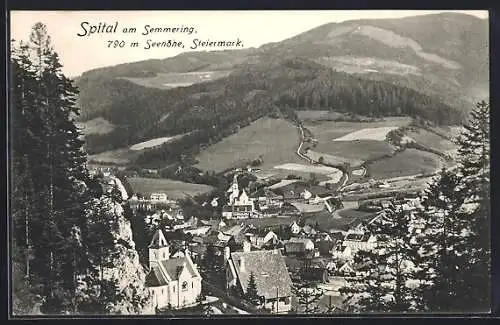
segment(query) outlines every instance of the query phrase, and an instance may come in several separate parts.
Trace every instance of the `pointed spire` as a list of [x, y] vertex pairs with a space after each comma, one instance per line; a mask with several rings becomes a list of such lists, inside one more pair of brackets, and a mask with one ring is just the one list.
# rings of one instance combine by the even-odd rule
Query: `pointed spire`
[[157, 229], [153, 237], [149, 246], [147, 247], [152, 248], [160, 248], [168, 246], [168, 243], [161, 229]]

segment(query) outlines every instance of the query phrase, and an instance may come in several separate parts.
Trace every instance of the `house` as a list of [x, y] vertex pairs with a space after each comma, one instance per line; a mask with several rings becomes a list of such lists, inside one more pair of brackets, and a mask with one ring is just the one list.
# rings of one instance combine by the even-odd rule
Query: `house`
[[345, 262], [337, 271], [337, 273], [345, 275], [350, 275], [355, 274], [355, 270], [353, 267], [351, 262]]
[[145, 283], [151, 295], [154, 306], [159, 309], [169, 307], [179, 309], [194, 305], [201, 292], [201, 285], [202, 279], [197, 267], [193, 262], [188, 252], [185, 252], [183, 257], [171, 258], [170, 253], [170, 246], [161, 230], [157, 230], [154, 235], [149, 247], [149, 271], [146, 277]]
[[314, 236], [318, 233], [317, 232], [314, 228], [309, 225], [306, 225], [302, 228], [301, 233], [302, 234], [308, 237], [310, 236]]
[[302, 228], [297, 224], [298, 223], [294, 221], [294, 222], [291, 223], [289, 227], [291, 234], [295, 235], [299, 234]]
[[150, 200], [153, 202], [167, 202], [167, 195], [164, 193], [151, 193], [150, 196]]
[[377, 243], [376, 236], [372, 235], [367, 232], [348, 232], [343, 242], [343, 246], [349, 247], [353, 254], [359, 250], [369, 251], [375, 248]]
[[[210, 226], [202, 226], [200, 227], [193, 228], [191, 229], [187, 229], [183, 231], [186, 233], [188, 233], [194, 236], [203, 236], [207, 235], [211, 228]], [[188, 226], [189, 228], [189, 223]]]
[[330, 250], [330, 254], [333, 256], [331, 257], [342, 260], [346, 260], [351, 259], [353, 255], [352, 252], [351, 248], [342, 244], [337, 244]]
[[262, 235], [258, 234], [247, 233], [247, 237], [249, 242], [256, 247], [260, 248], [265, 246], [272, 245], [276, 245], [279, 241], [279, 237], [272, 231], [268, 231], [268, 232]]
[[249, 281], [252, 273], [255, 278], [257, 293], [261, 300], [261, 306], [270, 310], [274, 313], [287, 313], [291, 310], [292, 288], [292, 282], [283, 257], [278, 250], [264, 250], [260, 251], [233, 252], [229, 254], [226, 264], [226, 282], [228, 290], [233, 290], [241, 295], [246, 295]]
[[291, 238], [291, 239], [285, 242], [285, 250], [286, 254], [304, 254], [309, 251], [314, 251], [315, 247], [314, 243], [312, 240], [305, 238]]
[[204, 225], [210, 226], [211, 227], [210, 232], [214, 231], [217, 232], [221, 230], [222, 228], [226, 227], [226, 223], [221, 219], [222, 220], [213, 219], [209, 219], [211, 220], [201, 220], [200, 222]]
[[305, 189], [300, 193], [300, 197], [305, 200], [310, 200], [312, 196], [312, 193], [306, 189]]

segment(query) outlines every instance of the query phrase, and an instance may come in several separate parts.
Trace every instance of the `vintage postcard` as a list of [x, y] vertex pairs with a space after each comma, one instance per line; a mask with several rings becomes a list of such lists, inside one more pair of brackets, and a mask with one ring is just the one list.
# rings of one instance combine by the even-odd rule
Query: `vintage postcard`
[[264, 315], [353, 315], [379, 313], [489, 313], [491, 309], [489, 70], [489, 11], [324, 10], [320, 11], [10, 11], [9, 115], [10, 303], [12, 316], [121, 316], [202, 317]]

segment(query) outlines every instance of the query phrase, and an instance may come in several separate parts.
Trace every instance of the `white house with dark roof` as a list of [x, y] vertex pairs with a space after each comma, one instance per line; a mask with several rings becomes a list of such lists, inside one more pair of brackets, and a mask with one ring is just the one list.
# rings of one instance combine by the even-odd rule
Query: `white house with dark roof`
[[292, 287], [292, 283], [284, 258], [278, 250], [247, 251], [241, 252], [234, 252], [230, 253], [226, 265], [226, 277], [227, 289], [234, 289], [242, 295], [246, 294], [251, 273], [254, 275], [258, 294], [261, 298], [261, 306], [270, 310], [274, 313], [288, 313], [291, 309]]
[[146, 277], [146, 286], [150, 291], [155, 307], [160, 309], [168, 307], [178, 309], [194, 305], [201, 292], [201, 283], [202, 279], [197, 267], [193, 262], [188, 251], [175, 258], [171, 258], [170, 253], [170, 246], [161, 230], [157, 230], [149, 246], [149, 272]]

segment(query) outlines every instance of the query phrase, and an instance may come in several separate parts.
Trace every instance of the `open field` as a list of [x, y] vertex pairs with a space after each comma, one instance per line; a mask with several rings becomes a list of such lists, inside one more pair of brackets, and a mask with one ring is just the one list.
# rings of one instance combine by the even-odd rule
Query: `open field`
[[77, 127], [81, 129], [81, 133], [84, 135], [97, 134], [105, 134], [110, 132], [114, 130], [115, 126], [111, 123], [105, 119], [101, 117], [98, 117], [91, 120], [89, 120], [85, 122], [80, 122], [76, 123]]
[[[273, 119], [265, 117], [257, 120], [248, 126], [243, 128], [238, 132], [203, 150], [196, 159], [199, 161], [196, 167], [205, 170], [220, 172], [230, 168], [239, 167], [239, 165], [246, 165], [249, 161], [257, 159], [260, 157], [263, 159], [263, 165], [258, 167], [263, 170], [273, 170], [274, 166], [289, 163], [303, 163], [305, 162], [296, 155], [296, 150], [299, 143], [299, 137], [297, 129], [293, 124], [281, 119]], [[288, 174], [294, 174], [290, 170]]]
[[202, 184], [195, 184], [167, 179], [146, 178], [138, 177], [130, 177], [125, 179], [129, 184], [134, 192], [135, 193], [139, 193], [146, 195], [156, 192], [166, 193], [170, 199], [181, 199], [190, 196], [194, 196], [211, 191], [214, 187]]
[[316, 165], [308, 165], [292, 163], [288, 163], [282, 165], [274, 166], [275, 169], [281, 169], [291, 171], [297, 171], [307, 173], [311, 173], [329, 175], [335, 175], [339, 173], [340, 172], [341, 174], [341, 171], [335, 168], [326, 166]]
[[386, 137], [389, 132], [398, 128], [398, 127], [391, 126], [389, 127], [380, 127], [366, 128], [356, 131], [350, 133], [346, 135], [339, 138], [333, 139], [333, 141], [349, 141], [366, 140], [385, 141]]
[[160, 137], [162, 138], [157, 138], [142, 142], [131, 146], [129, 150], [136, 151], [141, 150], [158, 146], [168, 142], [174, 138], [172, 137]]
[[321, 143], [316, 146], [315, 151], [335, 156], [344, 157], [350, 161], [351, 166], [356, 166], [365, 161], [393, 153], [395, 148], [385, 141], [369, 140], [358, 140], [354, 141], [333, 141], [329, 143]]
[[395, 128], [409, 125], [413, 119], [407, 117], [389, 117], [372, 122], [317, 121], [305, 123], [305, 127], [310, 131], [318, 141], [317, 146], [313, 149], [308, 151], [307, 156], [315, 160], [322, 156], [326, 163], [335, 165], [347, 163], [353, 167], [360, 166], [364, 161], [369, 160], [393, 153], [394, 148], [384, 141], [388, 131]]
[[426, 174], [435, 172], [438, 169], [444, 164], [443, 160], [437, 155], [427, 152], [414, 149], [408, 149], [389, 158], [376, 161], [368, 165], [369, 177], [375, 179], [382, 179], [419, 174]]
[[157, 138], [135, 144], [127, 148], [122, 148], [114, 150], [107, 151], [93, 155], [89, 156], [89, 161], [98, 163], [111, 164], [117, 164], [122, 165], [130, 163], [134, 161], [139, 155], [143, 153], [146, 149], [154, 147], [159, 146], [167, 142], [171, 142], [177, 140], [186, 134], [181, 134], [175, 136], [169, 137], [165, 137]]
[[331, 121], [317, 121], [305, 122], [304, 126], [309, 129], [320, 143], [325, 142], [330, 142], [335, 139], [342, 137], [350, 133], [369, 128], [378, 128], [397, 127], [406, 126], [410, 124], [412, 120], [410, 117], [387, 117], [382, 120], [371, 122], [353, 122], [337, 121], [339, 122]]
[[324, 203], [320, 204], [311, 204], [296, 202], [295, 202], [291, 204], [296, 207], [301, 213], [308, 213], [317, 212], [325, 210], [325, 205]]
[[308, 157], [314, 161], [318, 162], [322, 158], [324, 162], [324, 163], [332, 165], [339, 165], [348, 164], [352, 166], [356, 166], [360, 165], [365, 161], [357, 159], [352, 159], [342, 156], [338, 155], [334, 155], [321, 151], [321, 152], [313, 150], [309, 150], [304, 154]]
[[[444, 153], [457, 147], [454, 143], [434, 133], [423, 129], [416, 129], [406, 134], [417, 142], [417, 143]], [[452, 136], [448, 132], [447, 136]]]
[[221, 71], [211, 71], [193, 72], [171, 73], [159, 73], [153, 77], [125, 77], [123, 78], [139, 85], [152, 88], [166, 89], [189, 86], [193, 84], [215, 80], [226, 76], [230, 74], [231, 70], [223, 70]]
[[137, 158], [141, 153], [140, 151], [133, 151], [127, 148], [123, 149], [119, 149], [108, 151], [93, 155], [88, 156], [89, 163], [90, 162], [105, 164], [115, 164], [124, 165], [129, 163]]
[[267, 188], [270, 189], [272, 189], [271, 190], [280, 188], [299, 181], [299, 180], [294, 179], [290, 180], [285, 179], [283, 180], [282, 180], [278, 183], [272, 185]]
[[314, 225], [318, 224], [318, 225], [321, 230], [328, 231], [332, 229], [341, 230], [347, 231], [349, 227], [349, 224], [358, 218], [367, 218], [374, 214], [372, 213], [368, 214], [363, 212], [352, 210], [344, 210], [346, 215], [339, 218], [334, 216], [326, 210], [318, 212], [303, 214], [305, 219], [306, 224]]
[[368, 217], [374, 214], [372, 213], [374, 212], [369, 212], [361, 211], [354, 209], [347, 209], [345, 210], [339, 211], [338, 213], [341, 217], [349, 219], [362, 218]]

